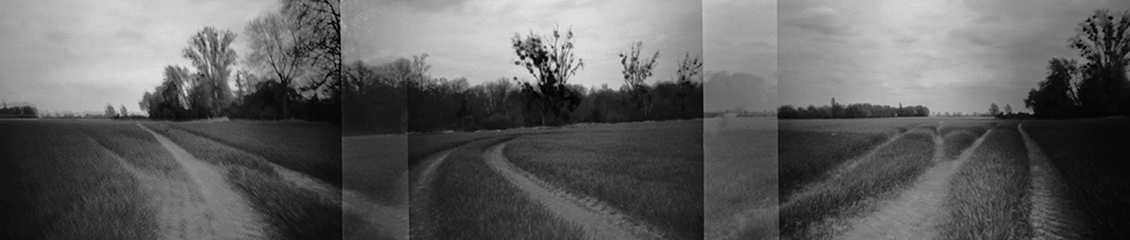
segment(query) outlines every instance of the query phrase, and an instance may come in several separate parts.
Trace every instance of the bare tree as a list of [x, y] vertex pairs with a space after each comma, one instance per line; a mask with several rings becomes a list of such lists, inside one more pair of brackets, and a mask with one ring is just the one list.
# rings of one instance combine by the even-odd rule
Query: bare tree
[[[274, 76], [281, 85], [287, 88], [294, 88], [294, 79], [303, 75], [307, 67], [306, 51], [300, 47], [300, 32], [299, 25], [292, 21], [277, 14], [272, 13], [265, 16], [252, 20], [248, 25], [245, 31], [249, 39], [251, 51], [244, 59], [246, 65], [260, 70]], [[282, 100], [283, 117], [289, 117], [289, 103], [292, 96], [284, 96]]]
[[304, 53], [304, 57], [308, 59], [307, 64], [317, 69], [320, 74], [314, 76], [309, 85], [303, 88], [307, 90], [337, 91], [340, 87], [342, 59], [340, 31], [341, 33], [340, 6], [340, 0], [282, 0], [282, 14], [296, 24], [299, 37], [296, 43], [298, 49]]

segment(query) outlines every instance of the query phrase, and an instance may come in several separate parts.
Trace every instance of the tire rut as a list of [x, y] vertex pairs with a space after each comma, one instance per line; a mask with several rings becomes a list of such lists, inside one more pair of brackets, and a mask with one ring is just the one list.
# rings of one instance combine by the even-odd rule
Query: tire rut
[[502, 151], [508, 143], [504, 142], [487, 149], [482, 155], [489, 165], [512, 184], [524, 192], [533, 200], [540, 203], [556, 216], [583, 229], [586, 235], [593, 239], [663, 239], [662, 234], [654, 228], [646, 225], [641, 222], [632, 220], [618, 210], [594, 198], [576, 195], [555, 187], [550, 184], [515, 166], [506, 159]]
[[1029, 217], [1033, 230], [1033, 239], [1083, 239], [1083, 235], [1072, 228], [1071, 223], [1076, 222], [1077, 216], [1072, 216], [1069, 206], [1068, 200], [1061, 197], [1065, 194], [1066, 188], [1057, 171], [1035, 141], [1025, 131], [1022, 122], [1018, 128], [1024, 140], [1030, 162], [1031, 182], [1029, 199], [1032, 205]]
[[199, 160], [167, 138], [138, 123], [138, 127], [150, 133], [173, 157], [179, 166], [188, 174], [191, 182], [174, 181], [162, 175], [152, 174], [134, 167], [117, 154], [107, 150], [125, 168], [146, 185], [146, 190], [150, 192], [153, 204], [158, 208], [158, 215], [160, 220], [158, 232], [162, 239], [265, 239], [267, 235], [261, 216], [250, 207], [247, 200], [227, 183], [227, 169], [221, 166], [215, 166]]
[[932, 161], [935, 165], [919, 176], [910, 188], [899, 193], [896, 199], [881, 202], [878, 210], [861, 218], [848, 221], [849, 229], [836, 239], [931, 239], [939, 235], [936, 228], [942, 215], [944, 201], [948, 193], [950, 185], [950, 180], [960, 167], [971, 158], [973, 152], [980, 147], [986, 137], [993, 132], [991, 127], [970, 146], [963, 150], [958, 159], [949, 161], [944, 161], [944, 154], [938, 154], [944, 147], [943, 138], [939, 135], [940, 130], [934, 133], [935, 149]]
[[424, 164], [419, 171], [415, 178], [410, 180], [412, 184], [410, 195], [409, 208], [409, 239], [417, 238], [422, 239], [429, 239], [429, 235], [437, 226], [436, 220], [438, 213], [431, 210], [430, 205], [431, 199], [430, 186], [435, 178], [435, 173], [438, 168], [451, 152], [460, 147], [456, 147], [429, 156], [424, 160]]

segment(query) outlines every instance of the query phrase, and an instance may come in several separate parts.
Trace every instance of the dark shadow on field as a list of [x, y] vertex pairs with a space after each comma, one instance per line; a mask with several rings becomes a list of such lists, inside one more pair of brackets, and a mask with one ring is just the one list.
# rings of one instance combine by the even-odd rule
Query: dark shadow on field
[[[408, 219], [406, 214], [409, 203], [407, 159], [407, 136], [403, 135], [348, 136], [342, 139], [343, 165], [342, 171], [343, 189], [356, 191], [375, 200], [381, 206], [377, 209], [395, 211], [375, 213], [382, 215], [381, 222], [370, 222], [364, 219], [347, 216], [342, 220], [346, 239], [407, 239], [407, 236], [397, 236], [408, 232]], [[366, 226], [372, 224], [380, 225], [376, 227]]]
[[1130, 139], [1130, 121], [1123, 119], [1107, 119], [1102, 120], [1034, 121], [1026, 121], [1023, 125], [1026, 131], [1036, 142], [1059, 173], [1067, 192], [1070, 207], [1067, 211], [1080, 215], [1079, 219], [1068, 219], [1075, 222], [1078, 229], [1070, 229], [1087, 239], [1130, 239], [1130, 228], [1126, 227], [1130, 220], [1130, 208], [1127, 204], [1130, 200], [1130, 175], [1126, 174], [1130, 167], [1130, 149], [1126, 144]]

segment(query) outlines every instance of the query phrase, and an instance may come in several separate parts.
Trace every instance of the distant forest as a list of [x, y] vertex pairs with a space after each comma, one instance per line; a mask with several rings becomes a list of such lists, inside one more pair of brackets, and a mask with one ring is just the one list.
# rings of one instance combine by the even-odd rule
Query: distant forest
[[29, 106], [8, 107], [6, 101], [0, 109], [0, 118], [38, 118], [38, 111], [36, 108]]
[[1084, 61], [1080, 63], [1071, 58], [1056, 58], [1049, 60], [1047, 78], [1036, 88], [1032, 89], [1024, 100], [1025, 106], [1033, 111], [1033, 115], [1038, 118], [1071, 118], [1117, 116], [1130, 116], [1130, 81], [1127, 77], [1127, 66], [1130, 62], [1130, 10], [1113, 15], [1107, 10], [1097, 10], [1092, 16], [1080, 23], [1076, 29], [1076, 36], [1069, 39], [1069, 47], [1078, 50]]
[[[139, 105], [152, 119], [185, 120], [224, 117], [265, 120], [298, 119], [341, 124], [341, 77], [340, 0], [281, 0], [282, 9], [250, 21], [244, 31], [251, 50], [245, 55], [239, 55], [229, 46], [238, 36], [231, 31], [206, 27], [190, 38], [182, 56], [192, 61], [193, 68], [168, 65], [164, 70], [164, 80], [154, 91], [144, 93]], [[240, 62], [247, 68], [233, 73], [233, 67]], [[237, 88], [233, 91], [229, 85], [233, 77]]]
[[845, 106], [837, 103], [833, 97], [830, 105], [825, 105], [818, 107], [811, 105], [804, 107], [794, 107], [790, 105], [781, 106], [777, 112], [778, 119], [817, 119], [840, 118], [872, 118], [895, 117], [922, 117], [929, 116], [930, 112], [928, 108], [920, 105], [904, 107], [900, 104], [897, 108], [885, 105], [874, 105], [865, 103], [859, 104], [850, 104]]
[[609, 88], [606, 83], [597, 89], [567, 82], [585, 63], [573, 55], [573, 31], [561, 32], [555, 29], [550, 36], [530, 35], [524, 38], [516, 34], [512, 41], [516, 59], [513, 63], [528, 70], [533, 80], [520, 79], [516, 76], [500, 78], [472, 86], [466, 78], [447, 79], [431, 77], [428, 73], [430, 66], [426, 61], [427, 54], [405, 58], [374, 66], [359, 61], [347, 65], [344, 69], [345, 82], [342, 90], [344, 97], [343, 130], [348, 134], [362, 134], [494, 129], [537, 126], [554, 126], [576, 123], [606, 123], [653, 120], [690, 119], [702, 117], [703, 90], [700, 76], [702, 64], [698, 57], [692, 58], [688, 53], [679, 64], [675, 79], [648, 84], [644, 82], [650, 77], [659, 55], [658, 51], [649, 58], [640, 56], [641, 42], [633, 43], [631, 50], [620, 55], [625, 84], [618, 89]]

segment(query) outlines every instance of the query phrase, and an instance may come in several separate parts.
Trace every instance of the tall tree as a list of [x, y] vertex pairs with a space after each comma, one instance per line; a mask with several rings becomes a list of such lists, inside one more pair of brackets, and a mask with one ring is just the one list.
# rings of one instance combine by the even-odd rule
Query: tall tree
[[[550, 113], [556, 118], [563, 118], [568, 121], [569, 114], [579, 105], [581, 99], [579, 93], [572, 92], [567, 86], [568, 79], [584, 66], [583, 60], [575, 57], [574, 52], [573, 33], [571, 29], [562, 36], [556, 27], [551, 34], [552, 38], [535, 35], [531, 32], [524, 40], [517, 33], [512, 40], [512, 45], [518, 58], [513, 64], [525, 67], [535, 79], [535, 83], [521, 82], [521, 87], [539, 109], [542, 114], [541, 119], [542, 126], [546, 124], [545, 113]], [[514, 81], [518, 81], [516, 76]]]
[[1076, 30], [1077, 35], [1069, 40], [1070, 47], [1077, 49], [1087, 61], [1081, 68], [1084, 77], [1079, 87], [1079, 96], [1082, 104], [1090, 114], [1103, 115], [1113, 114], [1128, 98], [1127, 94], [1130, 90], [1126, 75], [1127, 66], [1130, 62], [1130, 30], [1130, 11], [1125, 11], [1114, 16], [1107, 10], [1096, 10], [1094, 14], [1079, 25]]
[[128, 113], [126, 107], [122, 104], [119, 113], [122, 117], [127, 117], [128, 115]]
[[623, 53], [619, 54], [623, 68], [622, 73], [624, 77], [625, 85], [632, 99], [631, 100], [640, 112], [642, 118], [647, 118], [653, 105], [653, 100], [648, 93], [648, 87], [645, 81], [649, 77], [653, 75], [652, 71], [656, 65], [656, 61], [659, 55], [658, 49], [650, 59], [640, 57], [640, 52], [642, 49], [642, 41], [633, 42], [631, 49], [627, 54]]
[[1010, 115], [1012, 114], [1012, 106], [1011, 108], [1010, 104], [1006, 104], [1006, 106], [1004, 108], [1004, 113]]
[[230, 67], [236, 63], [237, 54], [230, 46], [237, 36], [229, 30], [219, 31], [212, 27], [206, 27], [189, 39], [189, 46], [183, 50], [183, 56], [192, 61], [193, 65], [197, 69], [197, 73], [200, 77], [199, 82], [194, 88], [197, 94], [199, 103], [193, 103], [206, 108], [199, 111], [209, 117], [217, 117], [230, 102], [231, 96], [230, 88], [227, 81], [231, 71]]
[[1045, 80], [1039, 83], [1038, 89], [1032, 89], [1029, 93], [1029, 95], [1024, 101], [1026, 107], [1033, 110], [1034, 115], [1038, 117], [1069, 117], [1077, 114], [1081, 96], [1077, 91], [1078, 87], [1075, 79], [1079, 78], [1079, 70], [1075, 60], [1063, 58], [1056, 58], [1048, 61], [1048, 74]]
[[112, 105], [108, 103], [105, 112], [105, 116], [108, 117], [112, 118], [116, 117], [115, 111]]
[[[300, 38], [301, 30], [299, 25], [291, 20], [274, 13], [271, 13], [265, 16], [252, 20], [248, 25], [245, 32], [249, 39], [251, 51], [245, 58], [246, 65], [258, 69], [271, 75], [284, 87], [293, 88], [295, 78], [302, 76], [307, 67], [306, 63], [308, 59], [306, 50], [300, 46], [302, 40]], [[283, 117], [290, 117], [289, 107], [292, 96], [283, 96], [281, 100], [283, 104]]]
[[994, 103], [993, 102], [990, 106], [989, 110], [989, 114], [993, 116], [995, 116], [999, 114], [1000, 112], [999, 106]]

